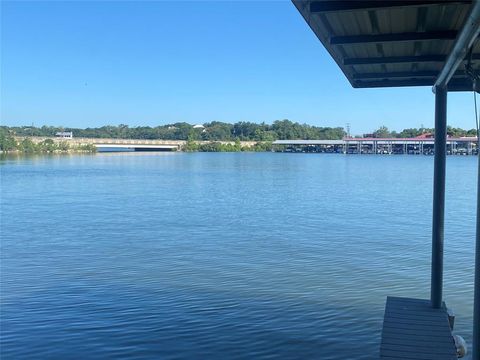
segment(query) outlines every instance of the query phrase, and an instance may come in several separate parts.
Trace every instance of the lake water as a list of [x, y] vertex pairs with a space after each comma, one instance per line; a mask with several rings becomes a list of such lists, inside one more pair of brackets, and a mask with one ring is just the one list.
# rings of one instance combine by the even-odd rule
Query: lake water
[[[431, 213], [433, 158], [424, 156], [389, 156], [259, 153], [134, 153], [20, 158], [8, 158], [1, 161], [1, 359], [371, 359], [377, 357], [386, 295], [429, 298]], [[471, 342], [472, 320], [476, 174], [476, 157], [448, 157], [445, 257], [445, 300], [456, 313], [456, 332]]]

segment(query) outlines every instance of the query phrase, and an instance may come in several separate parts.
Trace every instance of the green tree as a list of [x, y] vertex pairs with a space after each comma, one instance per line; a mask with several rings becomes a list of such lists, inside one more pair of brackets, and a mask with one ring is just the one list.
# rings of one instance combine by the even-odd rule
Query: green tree
[[258, 142], [253, 146], [251, 150], [253, 151], [260, 152], [272, 151], [273, 147], [272, 142], [267, 141], [265, 142]]
[[237, 138], [235, 141], [234, 147], [234, 151], [242, 151], [242, 146], [240, 140]]
[[37, 151], [37, 147], [35, 143], [29, 138], [25, 138], [20, 144], [19, 148], [22, 152], [29, 153], [33, 153]]
[[61, 141], [63, 142], [58, 143], [58, 150], [63, 151], [61, 152], [65, 152], [69, 150], [70, 149], [70, 145], [65, 141]]
[[11, 131], [3, 127], [0, 127], [0, 151], [4, 152], [8, 151], [12, 151], [17, 149], [17, 143], [14, 137], [12, 136]]
[[37, 146], [41, 151], [48, 152], [54, 152], [58, 148], [54, 141], [51, 139], [45, 139], [44, 141], [37, 145]]
[[381, 126], [381, 127], [373, 132], [373, 137], [376, 138], [387, 138], [391, 137], [391, 133], [390, 132], [386, 126]]

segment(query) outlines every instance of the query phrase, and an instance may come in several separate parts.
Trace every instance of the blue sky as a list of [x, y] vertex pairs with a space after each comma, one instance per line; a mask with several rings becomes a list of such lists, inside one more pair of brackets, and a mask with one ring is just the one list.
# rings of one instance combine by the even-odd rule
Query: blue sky
[[[1, 123], [5, 125], [57, 125], [69, 127], [90, 127], [108, 124], [148, 125], [152, 126], [180, 121], [202, 123], [215, 120], [229, 122], [243, 121], [268, 122], [283, 118], [321, 126], [344, 126], [349, 122], [354, 135], [385, 125], [394, 130], [410, 127], [433, 126], [434, 97], [429, 87], [393, 89], [352, 89], [340, 70], [326, 52], [290, 1], [237, 2], [90, 1], [45, 2], [1, 1]], [[472, 93], [449, 93], [449, 125], [472, 129], [474, 125]]]

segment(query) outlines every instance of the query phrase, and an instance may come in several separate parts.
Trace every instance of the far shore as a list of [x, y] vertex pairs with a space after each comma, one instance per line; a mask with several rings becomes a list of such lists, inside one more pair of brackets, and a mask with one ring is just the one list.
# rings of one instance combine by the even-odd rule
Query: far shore
[[130, 148], [132, 145], [145, 146], [163, 146], [168, 147], [169, 151], [200, 152], [260, 152], [272, 150], [272, 142], [264, 141], [211, 141], [159, 140], [137, 139], [95, 138], [71, 138], [53, 137], [21, 136], [12, 136], [4, 141], [6, 145], [2, 152], [12, 154], [31, 154], [35, 153], [56, 154], [89, 153], [96, 153], [99, 145], [106, 147], [110, 145], [120, 147], [123, 145]]

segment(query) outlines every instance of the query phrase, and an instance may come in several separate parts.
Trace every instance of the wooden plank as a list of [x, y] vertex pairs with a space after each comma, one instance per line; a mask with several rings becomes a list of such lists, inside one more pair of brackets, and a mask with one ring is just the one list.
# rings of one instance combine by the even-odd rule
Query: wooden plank
[[420, 360], [457, 360], [456, 349], [451, 332], [447, 314], [445, 309], [433, 309], [430, 305], [430, 301], [418, 299], [391, 297], [387, 297], [384, 321], [382, 333], [382, 340], [380, 350], [380, 356], [382, 360], [394, 359], [398, 360], [403, 359], [407, 360], [411, 359]]
[[430, 324], [426, 325], [422, 324], [416, 324], [412, 322], [408, 323], [404, 323], [398, 322], [394, 320], [390, 321], [391, 320], [385, 320], [384, 323], [384, 327], [389, 327], [399, 329], [399, 330], [404, 329], [408, 330], [413, 328], [414, 329], [421, 331], [433, 331], [437, 333], [443, 333], [448, 334], [450, 333], [450, 329], [444, 329], [441, 325], [441, 323], [435, 324], [434, 325]]
[[391, 321], [396, 323], [417, 324], [427, 326], [441, 325], [443, 324], [445, 320], [444, 318], [432, 317], [433, 316], [427, 317], [419, 317], [411, 316], [405, 315], [407, 316], [402, 316], [397, 314], [391, 315], [393, 314], [389, 314], [388, 318], [385, 319], [385, 321]]
[[[423, 339], [418, 339], [414, 341], [409, 341], [409, 345], [414, 347], [417, 348], [428, 348], [424, 345], [434, 342], [438, 342], [438, 339], [432, 338], [421, 338]], [[451, 348], [451, 344], [449, 343], [450, 339], [445, 339], [444, 343], [439, 345], [435, 345], [437, 349], [441, 349], [445, 351], [449, 352]], [[383, 344], [386, 345], [390, 345], [386, 347], [389, 347], [392, 345], [404, 346], [405, 340], [403, 339], [392, 339], [394, 338], [390, 339], [388, 344]]]
[[[413, 350], [417, 349], [402, 352], [400, 351], [391, 350], [385, 349], [381, 354], [381, 356], [389, 356], [394, 357], [398, 360], [454, 360], [458, 360], [457, 356], [452, 357], [451, 355], [425, 354], [418, 353]], [[384, 359], [381, 357], [382, 360]]]
[[393, 317], [396, 314], [403, 316], [418, 316], [431, 317], [431, 314], [436, 312], [437, 310], [433, 309], [425, 310], [427, 309], [422, 309], [418, 310], [414, 308], [407, 308], [403, 309], [395, 308], [396, 309], [391, 308], [386, 310], [386, 313], [391, 314], [392, 314]]
[[408, 304], [412, 304], [421, 309], [422, 305], [428, 307], [430, 304], [430, 300], [422, 299], [409, 298], [399, 297], [387, 297], [387, 300], [389, 300], [391, 304], [397, 303]]
[[390, 341], [388, 342], [397, 341], [402, 342], [409, 341], [413, 343], [413, 342], [417, 341], [428, 342], [438, 340], [443, 343], [448, 343], [451, 339], [451, 335], [447, 336], [439, 336], [434, 334], [424, 335], [417, 335], [416, 334], [415, 339], [410, 339], [412, 334], [408, 334], [395, 332], [392, 329], [392, 334], [390, 335], [397, 335], [395, 336], [390, 336], [385, 338], [385, 341]]
[[437, 324], [442, 325], [444, 321], [444, 319], [422, 316], [417, 317], [413, 316], [402, 316], [398, 314], [389, 314], [388, 320], [390, 321], [394, 321], [398, 323], [406, 323], [410, 324], [410, 323], [426, 325], [433, 325]]
[[389, 335], [387, 336], [395, 337], [397, 333], [398, 334], [405, 335], [409, 335], [410, 337], [411, 338], [419, 334], [424, 334], [428, 333], [435, 337], [436, 338], [440, 337], [445, 338], [449, 338], [448, 333], [447, 333], [443, 331], [423, 331], [412, 327], [411, 329], [404, 329], [392, 327], [384, 327], [386, 336]]
[[420, 337], [424, 337], [426, 340], [430, 337], [434, 339], [441, 339], [444, 341], [451, 338], [451, 335], [448, 335], [444, 332], [439, 333], [437, 332], [431, 332], [427, 335], [424, 333], [422, 333], [416, 329], [403, 329], [397, 330], [394, 328], [385, 328], [384, 334], [385, 341], [392, 339], [405, 339], [405, 341], [414, 341], [413, 337], [419, 336]]
[[[450, 347], [439, 347], [431, 343], [427, 346], [415, 347], [415, 354], [433, 355], [437, 356], [447, 354], [456, 355], [456, 351], [455, 351]], [[404, 345], [394, 344], [384, 344], [383, 348], [388, 350], [395, 351], [408, 352], [412, 350], [412, 346], [409, 344], [408, 346]]]

